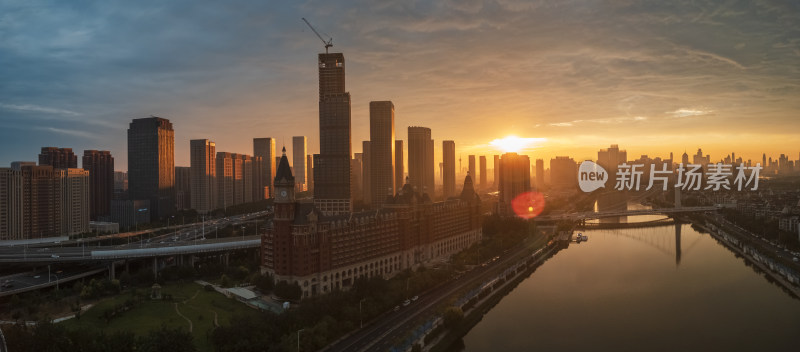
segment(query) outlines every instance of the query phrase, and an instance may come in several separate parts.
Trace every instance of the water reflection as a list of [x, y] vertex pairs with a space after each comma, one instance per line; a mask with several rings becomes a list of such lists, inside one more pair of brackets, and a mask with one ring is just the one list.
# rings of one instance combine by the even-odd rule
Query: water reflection
[[455, 346], [455, 351], [599, 350], [664, 351], [687, 350], [722, 350], [741, 351], [764, 350], [794, 350], [800, 340], [800, 303], [747, 267], [742, 260], [707, 235], [699, 233], [686, 224], [660, 227], [583, 231], [591, 240], [585, 243], [573, 244], [540, 267], [532, 276], [523, 281], [483, 318], [463, 339], [463, 347]]

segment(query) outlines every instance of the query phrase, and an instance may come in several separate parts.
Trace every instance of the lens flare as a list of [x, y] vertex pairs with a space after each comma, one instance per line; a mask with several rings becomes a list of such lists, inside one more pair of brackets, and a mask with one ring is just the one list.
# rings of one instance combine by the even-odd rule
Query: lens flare
[[513, 199], [511, 203], [514, 213], [521, 218], [528, 219], [536, 217], [544, 210], [545, 202], [543, 194], [538, 192], [527, 192], [519, 195]]

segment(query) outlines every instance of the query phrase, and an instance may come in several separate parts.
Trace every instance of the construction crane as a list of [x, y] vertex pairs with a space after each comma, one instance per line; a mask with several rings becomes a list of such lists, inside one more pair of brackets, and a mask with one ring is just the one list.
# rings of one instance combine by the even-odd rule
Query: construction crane
[[333, 46], [332, 42], [332, 38], [330, 38], [326, 41], [320, 33], [304, 18], [301, 19], [308, 25], [308, 26], [317, 36], [323, 43], [326, 51], [326, 55], [328, 53], [328, 49]]

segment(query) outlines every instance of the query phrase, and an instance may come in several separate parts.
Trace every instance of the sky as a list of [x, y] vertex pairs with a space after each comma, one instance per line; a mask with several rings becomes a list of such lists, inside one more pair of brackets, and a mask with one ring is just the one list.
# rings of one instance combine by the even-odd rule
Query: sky
[[318, 152], [318, 95], [316, 57], [324, 46], [300, 18], [304, 17], [334, 42], [331, 51], [345, 53], [347, 88], [352, 98], [352, 150], [361, 152], [361, 141], [369, 139], [369, 101], [394, 101], [396, 138], [406, 140], [407, 126], [430, 126], [439, 161], [442, 140], [453, 140], [466, 165], [467, 154], [499, 154], [490, 141], [512, 135], [533, 140], [523, 152], [538, 160], [566, 154], [578, 160], [595, 159], [598, 149], [617, 143], [630, 157], [693, 154], [699, 147], [715, 161], [732, 152], [754, 160], [784, 153], [797, 160], [800, 145], [800, 1], [464, 1], [66, 1], [0, 0], [0, 167], [18, 160], [36, 160], [42, 146], [71, 147], [80, 155], [84, 149], [111, 150], [118, 170], [127, 170], [126, 128], [132, 119], [154, 115], [170, 119], [175, 127], [175, 166], [189, 166], [189, 139], [207, 138], [216, 142], [217, 150], [252, 154], [252, 137], [273, 137], [291, 153], [291, 136], [307, 135], [310, 154]]

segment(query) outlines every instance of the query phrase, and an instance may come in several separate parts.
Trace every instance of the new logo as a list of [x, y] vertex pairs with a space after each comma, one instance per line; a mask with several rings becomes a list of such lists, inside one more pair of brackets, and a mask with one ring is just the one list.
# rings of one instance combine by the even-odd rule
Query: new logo
[[607, 171], [601, 166], [592, 161], [582, 161], [578, 171], [579, 188], [584, 192], [591, 192], [599, 188], [603, 188], [609, 177]]

